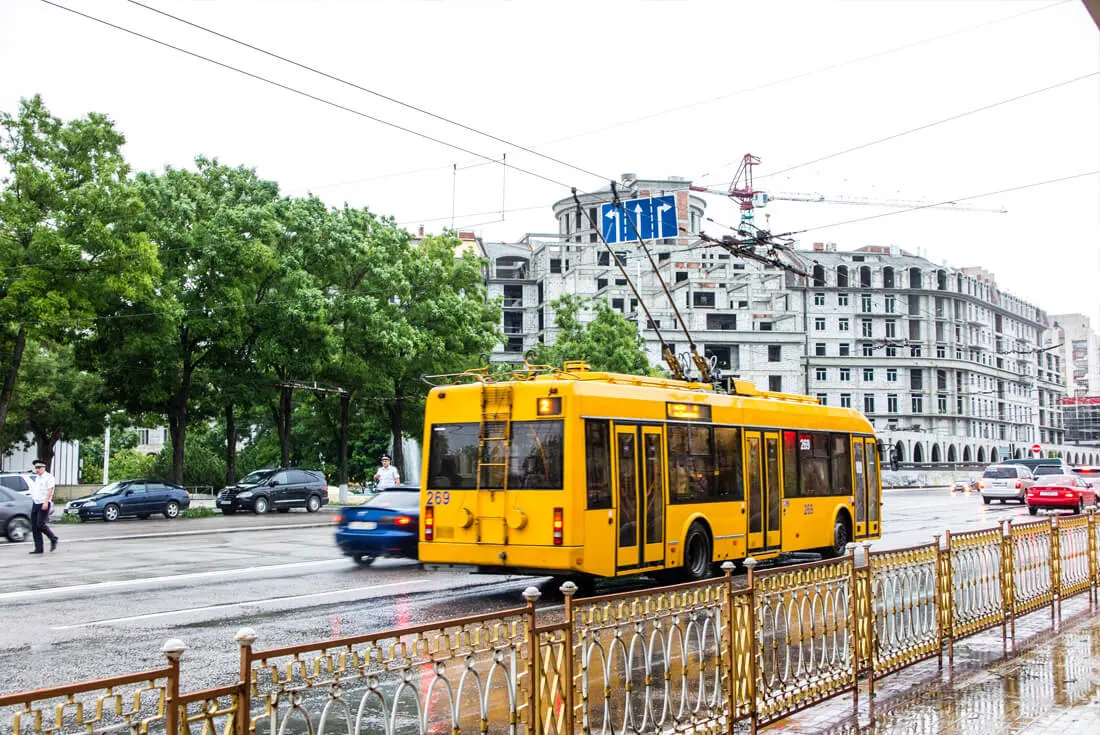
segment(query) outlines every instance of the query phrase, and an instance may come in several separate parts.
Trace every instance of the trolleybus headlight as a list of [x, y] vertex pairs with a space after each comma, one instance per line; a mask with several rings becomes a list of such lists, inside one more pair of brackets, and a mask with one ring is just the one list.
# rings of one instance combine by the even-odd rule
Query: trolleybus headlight
[[553, 515], [553, 545], [560, 546], [563, 542], [563, 508], [554, 508]]
[[434, 506], [428, 506], [425, 508], [424, 525], [424, 537], [426, 541], [432, 541], [434, 537]]

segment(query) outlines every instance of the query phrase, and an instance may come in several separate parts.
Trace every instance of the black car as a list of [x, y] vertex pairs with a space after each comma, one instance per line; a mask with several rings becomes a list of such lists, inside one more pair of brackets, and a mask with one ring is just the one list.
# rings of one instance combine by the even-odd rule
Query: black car
[[327, 484], [322, 471], [290, 467], [292, 468], [272, 468], [257, 470], [249, 474], [236, 484], [225, 488], [218, 494], [216, 505], [224, 514], [230, 515], [240, 511], [250, 511], [260, 515], [273, 509], [284, 513], [295, 507], [305, 508], [309, 512], [315, 512], [328, 502]]
[[154, 514], [162, 514], [169, 519], [177, 518], [190, 504], [190, 496], [183, 487], [169, 483], [153, 480], [135, 479], [118, 481], [108, 484], [92, 495], [72, 500], [65, 506], [64, 514], [78, 516], [81, 521], [97, 518], [110, 522], [125, 516], [135, 516], [139, 518], [147, 518]]

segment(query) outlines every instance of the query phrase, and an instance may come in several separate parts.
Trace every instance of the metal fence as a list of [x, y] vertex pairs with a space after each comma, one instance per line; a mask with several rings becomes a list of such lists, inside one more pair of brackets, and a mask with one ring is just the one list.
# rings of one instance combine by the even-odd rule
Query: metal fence
[[[874, 551], [865, 543], [836, 560], [763, 570], [750, 557], [745, 588], [737, 588], [728, 561], [722, 579], [578, 600], [571, 582], [563, 585], [564, 614], [538, 609], [539, 590], [525, 590], [525, 607], [408, 628], [263, 650], [250, 628], [237, 633], [241, 663], [233, 684], [196, 692], [180, 693], [181, 640], [164, 644], [165, 668], [80, 683], [0, 696], [0, 731], [21, 735], [87, 733], [194, 735], [327, 735], [331, 733], [498, 733], [536, 735], [729, 732], [740, 722], [752, 730], [834, 697], [849, 695], [857, 709], [863, 680], [870, 698], [878, 680], [926, 659], [953, 659], [954, 641], [1000, 626], [1003, 638], [1014, 637], [1016, 618], [1049, 607], [1052, 619], [1061, 613], [1061, 600], [1086, 592], [1095, 603], [1099, 580], [1100, 523], [1092, 513], [934, 537], [934, 543], [900, 550]], [[1003, 716], [1004, 701], [957, 702], [992, 720]]]

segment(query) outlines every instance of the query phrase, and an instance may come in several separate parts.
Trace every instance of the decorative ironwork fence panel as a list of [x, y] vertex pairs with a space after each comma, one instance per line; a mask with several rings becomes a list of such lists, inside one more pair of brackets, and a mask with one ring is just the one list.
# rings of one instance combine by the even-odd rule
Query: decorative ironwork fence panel
[[529, 659], [530, 608], [520, 608], [489, 615], [445, 621], [440, 624], [255, 652], [250, 655], [251, 732], [270, 735], [384, 732], [516, 733], [529, 709], [528, 691], [524, 689]]
[[1089, 517], [1082, 515], [1059, 519], [1057, 523], [1060, 575], [1059, 598], [1064, 599], [1091, 588], [1089, 537], [1090, 531]]
[[872, 619], [873, 599], [871, 572], [868, 561], [871, 555], [865, 545], [864, 566], [855, 569], [854, 619], [856, 647], [858, 654], [857, 666], [859, 671], [868, 670], [871, 666], [873, 654], [874, 623]]
[[1048, 519], [1038, 522], [1017, 525], [1009, 524], [1013, 561], [1012, 578], [1012, 615], [1016, 616], [1028, 613], [1053, 603], [1055, 591], [1054, 584], [1055, 577], [1052, 565], [1052, 522]]
[[871, 580], [871, 598], [873, 602], [873, 641], [872, 676], [880, 677], [940, 653], [941, 644], [938, 597], [939, 544], [935, 543], [907, 549], [871, 553], [868, 566]]
[[1004, 599], [1002, 591], [1003, 530], [999, 528], [962, 533], [948, 536], [948, 551], [950, 555], [951, 605], [952, 620], [950, 629], [953, 637], [957, 639], [1002, 623], [1005, 618]]
[[730, 611], [728, 631], [730, 640], [730, 650], [731, 662], [729, 666], [730, 690], [732, 699], [731, 714], [734, 721], [752, 716], [755, 699], [755, 675], [754, 671], [755, 653], [753, 627], [753, 597], [749, 589], [729, 592]]
[[237, 727], [238, 695], [240, 689], [236, 684], [223, 687], [190, 693], [175, 701], [178, 711], [179, 735], [234, 735]]
[[69, 685], [0, 696], [0, 730], [13, 732], [17, 735], [64, 735], [68, 733], [79, 733], [144, 735], [169, 729], [167, 704], [173, 669], [167, 668]]
[[566, 724], [571, 724], [576, 714], [569, 706], [572, 701], [569, 695], [574, 685], [571, 674], [573, 670], [566, 659], [574, 655], [570, 643], [570, 626], [568, 622], [536, 629], [538, 646], [536, 714], [539, 718], [533, 730], [540, 735], [557, 735], [573, 731]]
[[839, 561], [822, 562], [764, 572], [757, 575], [754, 581], [756, 604], [755, 632], [757, 652], [757, 711], [760, 722], [765, 724], [840, 693], [851, 690], [856, 685], [854, 639], [854, 560], [850, 555]]
[[590, 733], [724, 732], [729, 709], [725, 685], [728, 635], [724, 629], [729, 586], [726, 579], [639, 592], [619, 594], [573, 601], [572, 613], [575, 659], [580, 662], [575, 700], [580, 710], [581, 732]]

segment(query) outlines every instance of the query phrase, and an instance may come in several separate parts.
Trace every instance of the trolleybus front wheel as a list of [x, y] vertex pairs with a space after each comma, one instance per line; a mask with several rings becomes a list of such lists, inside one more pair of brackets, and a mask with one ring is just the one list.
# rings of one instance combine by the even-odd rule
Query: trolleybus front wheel
[[713, 563], [712, 542], [709, 533], [699, 522], [691, 524], [685, 539], [682, 575], [685, 581], [698, 581], [710, 577]]

